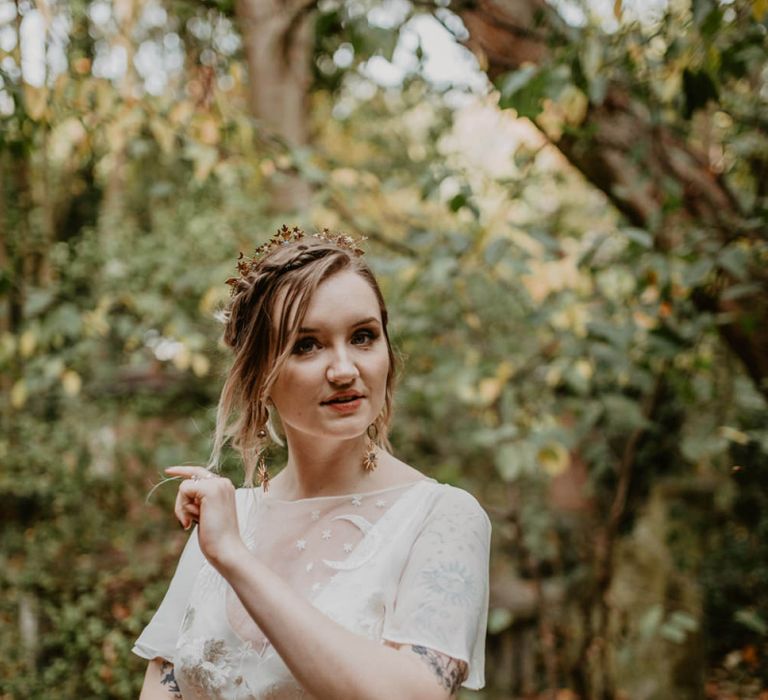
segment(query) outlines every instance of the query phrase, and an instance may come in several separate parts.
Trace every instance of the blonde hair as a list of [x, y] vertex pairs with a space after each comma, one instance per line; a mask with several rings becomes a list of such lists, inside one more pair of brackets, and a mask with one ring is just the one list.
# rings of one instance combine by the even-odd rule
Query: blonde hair
[[395, 359], [387, 329], [388, 315], [382, 293], [372, 272], [359, 254], [330, 240], [306, 236], [299, 240], [282, 243], [270, 251], [238, 279], [234, 280], [232, 300], [224, 312], [225, 325], [223, 340], [234, 352], [234, 361], [228, 372], [218, 403], [213, 443], [208, 469], [218, 470], [223, 447], [228, 441], [239, 453], [244, 463], [245, 485], [251, 485], [260, 453], [269, 443], [265, 434], [269, 417], [268, 399], [271, 389], [297, 338], [298, 332], [314, 292], [320, 284], [336, 273], [347, 270], [357, 273], [369, 284], [377, 299], [389, 357], [389, 365], [383, 410], [375, 421], [376, 442], [384, 449], [391, 450], [388, 437], [395, 380]]

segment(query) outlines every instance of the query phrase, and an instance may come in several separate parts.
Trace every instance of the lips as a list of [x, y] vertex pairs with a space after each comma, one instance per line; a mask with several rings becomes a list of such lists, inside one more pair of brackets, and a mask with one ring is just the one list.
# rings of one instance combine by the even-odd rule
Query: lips
[[344, 392], [339, 392], [333, 395], [329, 398], [321, 402], [321, 405], [340, 405], [349, 404], [365, 397], [361, 393], [354, 391], [346, 391]]

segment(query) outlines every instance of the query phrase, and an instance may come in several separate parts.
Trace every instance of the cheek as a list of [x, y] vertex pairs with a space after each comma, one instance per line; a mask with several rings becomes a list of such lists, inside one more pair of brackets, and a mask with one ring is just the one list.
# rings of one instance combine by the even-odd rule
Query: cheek
[[372, 358], [371, 369], [372, 374], [375, 376], [377, 387], [383, 392], [386, 386], [386, 382], [390, 369], [389, 355], [385, 346], [382, 352], [377, 352], [374, 358]]

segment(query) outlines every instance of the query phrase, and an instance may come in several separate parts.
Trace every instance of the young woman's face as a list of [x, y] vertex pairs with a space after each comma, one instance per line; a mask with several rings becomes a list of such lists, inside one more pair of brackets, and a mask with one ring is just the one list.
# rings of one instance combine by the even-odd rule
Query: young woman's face
[[287, 435], [294, 431], [310, 435], [349, 438], [361, 435], [380, 413], [384, 405], [389, 363], [388, 349], [376, 295], [368, 283], [357, 272], [343, 271], [333, 275], [319, 285], [311, 299], [297, 339], [271, 390], [270, 396], [277, 410]]

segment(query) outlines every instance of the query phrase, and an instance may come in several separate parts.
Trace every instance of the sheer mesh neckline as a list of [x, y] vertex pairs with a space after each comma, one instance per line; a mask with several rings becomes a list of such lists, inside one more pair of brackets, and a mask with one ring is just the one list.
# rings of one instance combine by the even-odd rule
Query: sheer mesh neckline
[[260, 497], [273, 503], [290, 504], [295, 504], [334, 499], [347, 499], [355, 497], [365, 497], [372, 496], [412, 486], [425, 481], [436, 483], [438, 482], [430, 477], [416, 479], [380, 489], [369, 491], [352, 492], [343, 494], [309, 497], [291, 500], [276, 498], [268, 493], [261, 492]]

